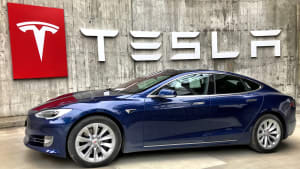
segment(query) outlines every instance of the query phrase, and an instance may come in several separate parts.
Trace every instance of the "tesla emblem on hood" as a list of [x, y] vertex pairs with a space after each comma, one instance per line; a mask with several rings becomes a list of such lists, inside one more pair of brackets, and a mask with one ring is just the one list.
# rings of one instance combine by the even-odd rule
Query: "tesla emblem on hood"
[[[23, 32], [25, 32], [29, 30], [33, 31], [34, 36], [35, 40], [38, 50], [40, 58], [41, 62], [42, 61], [43, 55], [44, 46], [45, 38], [45, 34], [47, 30], [53, 34], [55, 34], [59, 29], [59, 27], [55, 25], [49, 23], [43, 22], [33, 21], [29, 21], [31, 22], [25, 22], [17, 23], [18, 28]], [[36, 25], [40, 25], [42, 26], [39, 30]]]

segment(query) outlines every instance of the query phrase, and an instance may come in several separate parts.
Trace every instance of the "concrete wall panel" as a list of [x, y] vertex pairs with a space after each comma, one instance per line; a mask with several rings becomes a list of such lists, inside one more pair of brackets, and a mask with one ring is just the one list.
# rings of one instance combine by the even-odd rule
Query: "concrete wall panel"
[[[297, 67], [299, 66], [298, 52], [297, 24], [299, 20], [299, 8], [297, 9], [298, 0], [228, 0], [224, 1], [218, 0], [87, 0], [83, 1], [77, 0], [0, 0], [0, 116], [24, 115], [31, 108], [51, 98], [65, 93], [85, 90], [106, 88], [152, 72], [167, 69], [209, 69], [224, 70], [244, 74], [262, 81], [289, 95], [300, 98], [298, 92], [299, 84]], [[12, 2], [60, 8], [64, 8], [65, 18], [68, 67], [69, 77], [65, 78], [12, 80], [12, 71], [7, 12], [7, 1]], [[171, 32], [181, 32], [200, 32], [199, 37], [189, 40], [181, 38], [180, 42], [201, 42], [201, 58], [197, 60], [174, 61], [170, 60], [171, 56], [177, 53], [191, 52], [193, 50], [175, 50], [171, 48]], [[107, 29], [115, 29], [119, 31], [118, 37], [105, 39], [105, 48], [106, 62], [98, 62], [96, 37], [85, 37], [80, 32], [80, 28]], [[161, 53], [162, 57], [159, 61], [147, 62], [136, 62], [131, 58], [131, 54], [142, 52], [131, 49], [130, 43], [134, 41], [161, 42], [161, 46], [158, 50], [145, 52], [149, 54]], [[274, 49], [270, 47], [259, 48], [257, 58], [250, 58], [250, 46], [251, 40], [271, 40], [276, 39], [281, 41], [281, 57], [274, 57]], [[219, 51], [239, 51], [239, 56], [235, 59], [212, 59], [211, 46], [211, 31], [218, 31], [218, 45]], [[138, 39], [132, 38], [129, 33], [131, 30], [146, 31], [161, 31], [160, 37], [154, 40]], [[250, 30], [268, 30], [270, 29], [281, 29], [280, 35], [276, 37], [258, 38], [251, 36]]]

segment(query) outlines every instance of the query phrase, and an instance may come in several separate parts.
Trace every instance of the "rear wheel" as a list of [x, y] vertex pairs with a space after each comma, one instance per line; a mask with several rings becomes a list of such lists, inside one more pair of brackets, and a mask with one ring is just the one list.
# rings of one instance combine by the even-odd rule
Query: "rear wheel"
[[121, 146], [122, 139], [120, 131], [117, 125], [110, 119], [106, 117], [100, 116], [91, 116], [79, 122], [72, 130], [69, 136], [67, 145], [70, 157], [77, 163], [85, 167], [97, 167], [105, 165], [112, 161], [118, 154], [120, 150]]
[[283, 129], [281, 121], [275, 116], [271, 114], [266, 114], [259, 118], [256, 123], [253, 129], [252, 133], [252, 137], [250, 146], [255, 150], [259, 152], [265, 152], [263, 153], [273, 152], [279, 145], [282, 139]]

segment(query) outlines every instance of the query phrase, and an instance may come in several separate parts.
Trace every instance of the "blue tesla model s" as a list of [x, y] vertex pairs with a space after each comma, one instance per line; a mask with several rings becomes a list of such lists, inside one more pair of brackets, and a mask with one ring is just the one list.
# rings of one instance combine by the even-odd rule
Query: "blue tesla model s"
[[35, 150], [62, 157], [70, 157], [77, 163], [86, 167], [95, 167], [105, 165], [112, 161], [120, 151], [124, 153], [153, 150], [226, 145], [250, 145], [254, 150], [265, 153], [272, 152], [278, 147], [281, 141], [293, 133], [296, 124], [295, 115], [295, 101], [292, 97], [285, 95], [263, 83], [245, 76], [221, 71], [199, 70], [167, 70], [154, 73], [146, 77], [139, 78], [114, 88], [103, 90], [87, 91], [68, 94], [52, 99], [41, 105], [30, 110], [26, 123], [26, 135], [24, 139], [25, 145]]

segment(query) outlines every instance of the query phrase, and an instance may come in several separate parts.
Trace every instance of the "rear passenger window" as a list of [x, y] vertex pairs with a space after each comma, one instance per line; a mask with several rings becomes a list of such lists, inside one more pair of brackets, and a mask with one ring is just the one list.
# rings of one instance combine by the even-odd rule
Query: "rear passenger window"
[[216, 74], [215, 77], [216, 90], [216, 94], [221, 94], [238, 93], [245, 92], [255, 90], [259, 88], [260, 87], [259, 84], [258, 84], [247, 79], [244, 79], [234, 76], [222, 74]]
[[260, 86], [256, 83], [246, 79], [242, 79], [242, 81], [243, 81], [245, 86], [247, 90], [248, 91], [255, 90], [259, 88]]
[[234, 93], [238, 93], [248, 91], [247, 89], [239, 77], [232, 76], [228, 75], [221, 74], [217, 74], [215, 75], [216, 89], [216, 94], [221, 94]]

